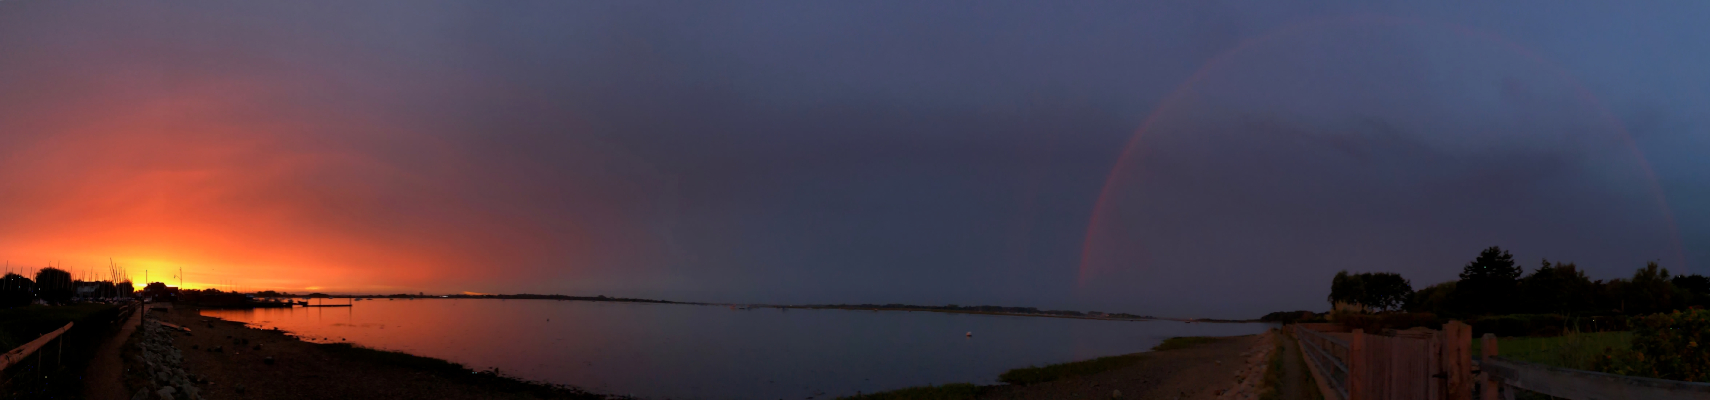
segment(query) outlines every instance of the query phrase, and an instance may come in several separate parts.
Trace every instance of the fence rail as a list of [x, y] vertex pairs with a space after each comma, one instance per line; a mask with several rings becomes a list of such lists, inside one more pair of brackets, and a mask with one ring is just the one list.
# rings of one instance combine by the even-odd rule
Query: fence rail
[[[1498, 356], [1484, 358], [1480, 368], [1498, 385], [1530, 391], [1561, 398], [1577, 400], [1606, 399], [1645, 399], [1649, 400], [1702, 399], [1710, 398], [1710, 383], [1697, 383], [1627, 376], [1549, 366], [1506, 359]], [[1513, 398], [1511, 389], [1502, 397]]]
[[[1626, 376], [1556, 367], [1499, 358], [1497, 337], [1488, 333], [1483, 336], [1482, 355], [1474, 356], [1470, 351], [1472, 342], [1471, 327], [1459, 321], [1449, 321], [1439, 330], [1415, 329], [1368, 334], [1356, 329], [1349, 333], [1331, 332], [1342, 328], [1300, 324], [1290, 326], [1314, 379], [1327, 399], [1340, 400], [1473, 400], [1513, 400], [1520, 390], [1571, 400], [1643, 399], [1668, 400], [1710, 399], [1710, 384]], [[1481, 359], [1478, 372], [1473, 370], [1474, 358]]]
[[1347, 342], [1324, 333], [1305, 328], [1296, 323], [1293, 327], [1295, 335], [1306, 358], [1325, 382], [1320, 386], [1328, 388], [1335, 392], [1336, 400], [1349, 400], [1347, 386], [1348, 366], [1330, 349], [1337, 349], [1345, 357], [1349, 345]]
[[42, 336], [32, 341], [0, 355], [0, 371], [3, 371], [19, 361], [34, 353], [51, 341], [59, 337], [71, 328], [74, 324], [68, 322], [65, 326]]

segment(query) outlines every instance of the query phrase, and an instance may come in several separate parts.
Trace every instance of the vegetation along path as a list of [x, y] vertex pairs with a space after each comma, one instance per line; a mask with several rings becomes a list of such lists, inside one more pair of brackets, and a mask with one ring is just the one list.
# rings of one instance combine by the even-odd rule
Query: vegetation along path
[[85, 387], [84, 397], [94, 400], [129, 399], [131, 394], [127, 392], [123, 383], [124, 363], [120, 356], [123, 346], [140, 323], [144, 311], [131, 312], [117, 332], [103, 341], [90, 362], [85, 375], [88, 383]]

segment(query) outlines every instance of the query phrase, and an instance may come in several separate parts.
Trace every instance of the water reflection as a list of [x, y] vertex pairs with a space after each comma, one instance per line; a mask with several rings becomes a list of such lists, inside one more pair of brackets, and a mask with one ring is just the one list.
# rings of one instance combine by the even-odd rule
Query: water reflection
[[1146, 350], [1168, 336], [1224, 336], [1261, 332], [1267, 325], [1111, 321], [934, 313], [824, 310], [738, 310], [709, 306], [533, 300], [420, 299], [359, 301], [354, 307], [235, 310], [204, 310], [202, 314], [291, 332], [312, 341], [352, 343], [450, 360], [476, 369], [497, 368], [508, 375], [579, 386], [598, 392], [635, 395], [646, 398], [821, 398], [919, 385], [958, 382], [991, 383], [1006, 369]]

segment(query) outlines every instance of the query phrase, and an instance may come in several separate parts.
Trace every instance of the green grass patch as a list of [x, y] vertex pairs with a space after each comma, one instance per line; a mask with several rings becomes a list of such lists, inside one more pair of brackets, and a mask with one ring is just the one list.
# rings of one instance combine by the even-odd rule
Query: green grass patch
[[34, 305], [0, 310], [0, 351], [9, 350], [34, 340], [44, 334], [64, 326], [67, 322], [84, 321], [101, 312], [115, 309], [114, 305], [100, 304], [74, 304], [72, 305], [52, 306]]
[[[1508, 359], [1582, 370], [1596, 370], [1594, 363], [1609, 350], [1624, 351], [1630, 349], [1633, 333], [1629, 332], [1600, 332], [1584, 333], [1571, 331], [1564, 335], [1552, 337], [1498, 337], [1498, 355]], [[1475, 356], [1482, 354], [1482, 339], [1474, 338], [1471, 351]]]
[[1151, 349], [1154, 351], [1160, 351], [1181, 349], [1188, 348], [1204, 344], [1213, 343], [1223, 340], [1225, 338], [1192, 336], [1193, 337], [1172, 337], [1165, 340]]
[[840, 397], [837, 399], [858, 400], [956, 400], [973, 399], [985, 391], [982, 387], [967, 383], [955, 383], [936, 386], [925, 386], [908, 388], [885, 392], [844, 397]]
[[1282, 336], [1280, 334], [1272, 337], [1275, 345], [1267, 360], [1268, 366], [1259, 386], [1259, 398], [1262, 400], [1277, 400], [1281, 398], [1280, 389], [1281, 391], [1282, 369], [1284, 368], [1282, 355], [1286, 352], [1282, 342], [1280, 341]]

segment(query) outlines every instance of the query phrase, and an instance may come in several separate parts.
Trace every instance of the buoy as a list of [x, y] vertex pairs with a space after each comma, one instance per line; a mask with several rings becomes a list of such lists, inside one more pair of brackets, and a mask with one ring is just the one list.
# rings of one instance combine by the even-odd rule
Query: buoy
[[969, 332], [967, 332], [966, 335], [967, 337], [971, 337], [972, 335], [971, 331]]

